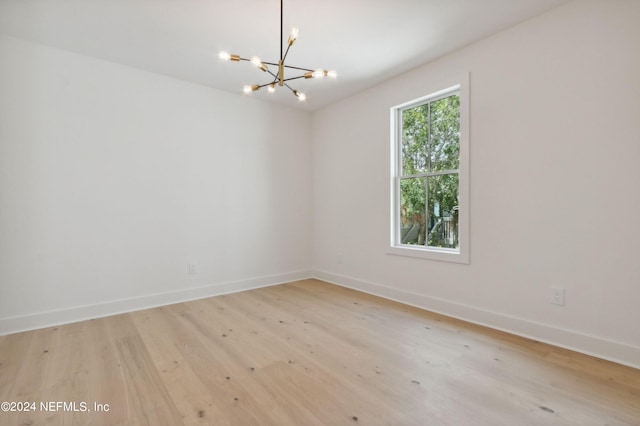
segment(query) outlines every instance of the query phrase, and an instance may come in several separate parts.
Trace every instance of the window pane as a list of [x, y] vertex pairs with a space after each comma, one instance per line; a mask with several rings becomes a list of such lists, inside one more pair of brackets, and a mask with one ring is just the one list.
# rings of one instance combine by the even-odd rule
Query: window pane
[[458, 219], [459, 215], [458, 208], [459, 201], [458, 180], [458, 174], [448, 174], [428, 177], [428, 232], [427, 245], [433, 247], [454, 248], [458, 248], [459, 244], [458, 231]]
[[460, 137], [460, 100], [458, 94], [432, 102], [430, 109], [431, 134], [429, 150], [430, 171], [457, 170], [459, 166], [460, 145], [459, 141]]
[[426, 203], [425, 178], [410, 178], [400, 180], [400, 239], [401, 244], [425, 245], [426, 225]]
[[428, 105], [423, 105], [402, 111], [402, 175], [410, 175], [426, 171], [427, 167], [427, 152], [428, 130]]

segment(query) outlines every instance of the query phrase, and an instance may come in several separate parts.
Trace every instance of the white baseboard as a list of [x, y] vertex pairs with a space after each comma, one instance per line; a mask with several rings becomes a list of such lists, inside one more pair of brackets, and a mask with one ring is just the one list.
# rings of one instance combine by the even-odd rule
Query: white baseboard
[[180, 290], [106, 302], [92, 305], [78, 306], [70, 308], [0, 319], [0, 335], [9, 334], [108, 316], [161, 306], [219, 295], [276, 285], [293, 281], [312, 278], [312, 270], [304, 270], [274, 275], [265, 276], [230, 282], [220, 283]]
[[380, 284], [318, 270], [304, 270], [287, 273], [260, 277], [138, 297], [27, 315], [0, 319], [0, 335], [9, 334], [108, 316], [214, 296], [276, 285], [293, 281], [313, 278], [374, 295], [437, 313], [506, 332], [640, 369], [640, 347], [634, 346], [549, 325], [424, 295], [393, 288]]
[[632, 367], [640, 369], [640, 347], [630, 345], [545, 324], [503, 314], [424, 295], [393, 288], [380, 284], [365, 281], [324, 271], [313, 270], [313, 277], [320, 280], [367, 293], [412, 306], [484, 326], [553, 345]]

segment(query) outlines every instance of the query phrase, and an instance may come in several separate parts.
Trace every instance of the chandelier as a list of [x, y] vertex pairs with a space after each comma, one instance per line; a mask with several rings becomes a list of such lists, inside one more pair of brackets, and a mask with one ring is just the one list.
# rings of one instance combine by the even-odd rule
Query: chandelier
[[[264, 84], [245, 85], [243, 89], [244, 93], [250, 93], [258, 90], [264, 87], [268, 87], [268, 92], [271, 93], [275, 92], [277, 86], [288, 88], [300, 101], [306, 100], [306, 95], [290, 86], [289, 82], [299, 79], [307, 79], [314, 78], [319, 79], [325, 77], [335, 78], [337, 75], [336, 71], [329, 71], [321, 68], [313, 69], [287, 65], [285, 62], [290, 49], [298, 37], [299, 29], [294, 27], [291, 31], [287, 43], [286, 50], [284, 50], [283, 25], [283, 0], [280, 0], [280, 58], [278, 63], [262, 61], [259, 57], [255, 56], [249, 59], [223, 51], [219, 53], [219, 58], [226, 61], [245, 61], [249, 62], [258, 69], [268, 74], [273, 78], [268, 82]], [[299, 75], [289, 77], [285, 77], [285, 70], [291, 70]]]

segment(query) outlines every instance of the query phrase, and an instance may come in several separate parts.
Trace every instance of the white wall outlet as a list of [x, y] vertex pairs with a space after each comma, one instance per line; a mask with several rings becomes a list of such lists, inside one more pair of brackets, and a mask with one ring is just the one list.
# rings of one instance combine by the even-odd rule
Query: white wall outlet
[[550, 287], [550, 303], [553, 304], [563, 306], [565, 305], [565, 290], [564, 288], [556, 287]]
[[197, 265], [194, 263], [189, 263], [188, 266], [188, 274], [192, 275], [197, 274]]

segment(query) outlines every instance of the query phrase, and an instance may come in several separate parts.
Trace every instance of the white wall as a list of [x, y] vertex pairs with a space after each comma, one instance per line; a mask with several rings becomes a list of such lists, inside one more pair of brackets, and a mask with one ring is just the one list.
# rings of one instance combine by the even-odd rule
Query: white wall
[[[498, 34], [318, 112], [312, 117], [314, 218], [313, 255], [315, 275], [320, 278], [636, 366], [640, 366], [640, 94], [640, 2], [632, 0], [577, 1]], [[389, 107], [427, 94], [433, 84], [448, 75], [470, 72], [471, 219], [470, 266], [388, 255], [389, 203]], [[549, 286], [566, 287], [566, 307], [549, 304]]]
[[[242, 96], [226, 93], [0, 35], [0, 333], [78, 319], [310, 276], [310, 114], [268, 104]], [[197, 263], [197, 275], [186, 275], [188, 262]]]

